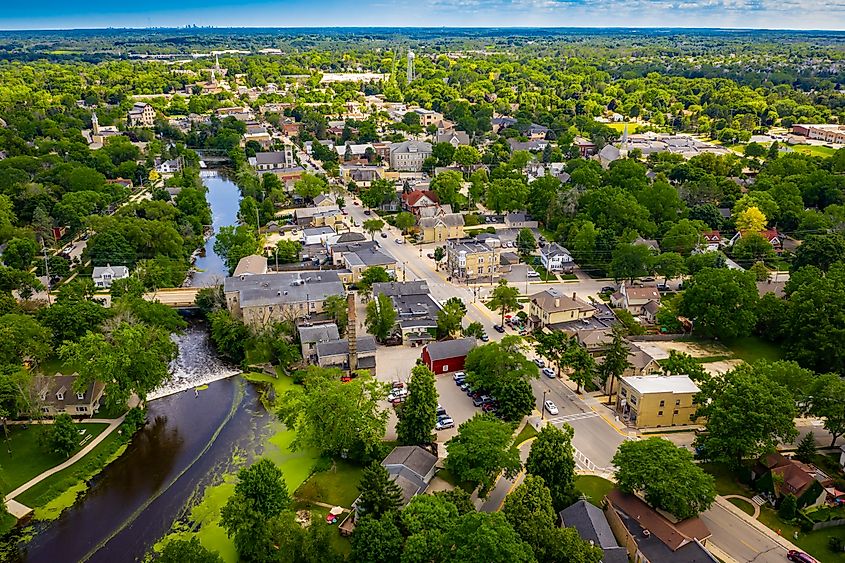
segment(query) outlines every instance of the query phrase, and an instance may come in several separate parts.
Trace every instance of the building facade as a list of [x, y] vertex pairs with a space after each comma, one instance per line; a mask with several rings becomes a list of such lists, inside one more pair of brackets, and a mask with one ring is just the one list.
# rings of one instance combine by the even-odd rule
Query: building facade
[[686, 375], [646, 375], [648, 376], [625, 377], [621, 379], [616, 405], [616, 410], [625, 421], [638, 428], [664, 427], [695, 424], [697, 420], [694, 415], [697, 407], [692, 403], [699, 390], [698, 386]]

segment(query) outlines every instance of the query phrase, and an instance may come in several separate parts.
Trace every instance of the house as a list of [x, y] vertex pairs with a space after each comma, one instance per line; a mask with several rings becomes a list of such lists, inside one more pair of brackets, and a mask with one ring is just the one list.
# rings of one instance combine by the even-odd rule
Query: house
[[653, 300], [649, 300], [646, 304], [642, 306], [641, 312], [641, 316], [643, 320], [647, 322], [652, 324], [656, 322], [656, 316], [658, 311], [660, 307], [660, 302]]
[[634, 316], [643, 314], [643, 309], [649, 302], [654, 301], [659, 305], [661, 297], [656, 285], [636, 286], [630, 285], [623, 282], [620, 286], [619, 291], [611, 295], [611, 303], [614, 307], [627, 309]]
[[462, 145], [470, 145], [470, 140], [469, 136], [465, 131], [461, 131], [452, 129], [439, 129], [435, 136], [435, 143], [448, 143], [456, 147]]
[[431, 217], [427, 217], [419, 219], [419, 227], [421, 232], [422, 242], [426, 243], [433, 242], [442, 242], [448, 239], [458, 239], [464, 237], [464, 218], [462, 214], [458, 213], [447, 213]]
[[795, 459], [788, 458], [778, 452], [774, 452], [761, 457], [752, 469], [752, 476], [758, 489], [772, 492], [776, 497], [781, 498], [788, 494], [795, 496], [798, 501], [798, 508], [821, 506], [826, 499], [826, 493], [823, 487], [830, 481], [829, 477], [812, 464], [803, 463]]
[[296, 165], [293, 155], [293, 148], [289, 145], [284, 145], [284, 150], [273, 152], [256, 152], [255, 156], [248, 159], [249, 164], [258, 172], [273, 172], [286, 169]]
[[552, 243], [545, 246], [540, 249], [540, 257], [543, 267], [549, 272], [561, 271], [567, 268], [571, 268], [574, 264], [573, 258], [570, 252], [565, 248], [556, 243]]
[[340, 158], [346, 160], [365, 158], [368, 148], [374, 152], [376, 151], [371, 143], [356, 144], [348, 143], [341, 145], [336, 145], [334, 148]]
[[696, 424], [695, 414], [696, 408], [692, 401], [700, 389], [687, 375], [646, 375], [648, 376], [622, 377], [616, 402], [616, 410], [622, 418], [637, 428], [650, 428]]
[[549, 129], [548, 127], [534, 123], [533, 123], [526, 129], [525, 133], [529, 138], [539, 140], [546, 139]]
[[465, 360], [467, 355], [476, 345], [476, 340], [473, 336], [466, 338], [429, 343], [423, 348], [422, 357], [423, 363], [436, 374], [458, 371], [463, 369]]
[[656, 358], [632, 342], [628, 342], [629, 353], [628, 357], [628, 361], [630, 365], [622, 374], [623, 377], [629, 377], [644, 376], [652, 374], [661, 373], [661, 369]]
[[508, 143], [512, 151], [522, 151], [537, 152], [544, 151], [549, 144], [549, 141], [542, 139], [531, 139], [527, 141], [520, 141], [517, 139], [508, 139]]
[[585, 319], [593, 316], [596, 310], [594, 306], [580, 299], [573, 293], [571, 297], [564, 295], [558, 290], [553, 288], [535, 294], [530, 297], [528, 323], [535, 330], [547, 327], [553, 327], [558, 324]]
[[382, 294], [389, 297], [398, 316], [397, 324], [402, 336], [403, 343], [413, 345], [430, 341], [436, 337], [437, 329], [437, 318], [441, 309], [439, 305], [430, 295], [428, 286], [425, 281], [407, 281], [403, 282], [373, 283], [372, 292], [374, 296]]
[[[348, 253], [357, 253], [373, 249], [378, 250], [380, 246], [378, 242], [365, 239], [358, 239], [340, 242], [340, 240], [346, 233], [339, 235], [327, 239], [326, 245], [334, 265], [343, 267], [345, 263], [344, 255]], [[330, 242], [336, 239], [336, 242]]]
[[129, 277], [129, 269], [125, 266], [118, 266], [112, 267], [108, 263], [106, 267], [93, 267], [92, 277], [95, 287], [100, 288], [109, 288], [115, 280], [124, 279]]
[[603, 169], [608, 169], [611, 163], [622, 158], [622, 154], [619, 148], [609, 144], [603, 147], [600, 151], [593, 156], [594, 159], [598, 160]]
[[150, 104], [143, 102], [136, 102], [128, 113], [127, 119], [129, 127], [154, 127], [156, 114], [154, 109]]
[[646, 239], [642, 237], [638, 237], [631, 243], [634, 245], [643, 245], [648, 247], [651, 251], [655, 253], [659, 253], [660, 251], [659, 243], [653, 239]]
[[705, 546], [712, 534], [700, 518], [694, 517], [679, 521], [671, 520], [647, 504], [637, 496], [614, 489], [605, 498], [605, 517], [619, 544], [625, 548], [631, 562], [636, 563], [716, 563], [720, 561], [708, 552]]
[[392, 256], [382, 252], [377, 247], [365, 249], [355, 251], [343, 252], [343, 264], [346, 270], [338, 272], [345, 284], [354, 284], [359, 282], [363, 273], [368, 269], [374, 267], [382, 267], [394, 279], [398, 279], [404, 282], [404, 269], [400, 272], [397, 267], [398, 261]]
[[163, 174], [174, 174], [180, 172], [182, 168], [182, 160], [179, 158], [175, 159], [171, 159], [160, 162], [155, 168], [158, 173]]
[[342, 212], [337, 205], [322, 205], [295, 209], [293, 214], [295, 223], [300, 226], [305, 227], [317, 227], [332, 228], [345, 220]]
[[497, 251], [484, 244], [473, 239], [446, 240], [446, 258], [447, 268], [453, 277], [463, 280], [477, 279], [490, 276], [491, 281], [499, 269], [499, 255]]
[[74, 416], [91, 416], [96, 413], [100, 406], [100, 401], [104, 393], [105, 385], [101, 382], [97, 381], [90, 383], [84, 388], [77, 392], [75, 385], [79, 377], [77, 374], [69, 375], [63, 375], [58, 373], [53, 376], [35, 376], [30, 387], [30, 392], [33, 403], [37, 404], [41, 413], [47, 416], [54, 416], [64, 413]]
[[[776, 229], [772, 228], [772, 229], [763, 230], [758, 233], [760, 235], [768, 241], [776, 252], [782, 252], [784, 240], [782, 236]], [[729, 245], [732, 246], [743, 236], [749, 234], [739, 231], [729, 240]]]
[[701, 233], [701, 240], [702, 242], [700, 246], [709, 251], [716, 251], [720, 249], [722, 245], [722, 238], [720, 232], [716, 230]]
[[441, 113], [423, 108], [413, 108], [411, 111], [419, 115], [420, 119], [420, 124], [424, 129], [431, 125], [435, 125], [443, 121], [445, 117]]
[[303, 246], [316, 245], [324, 245], [329, 237], [334, 236], [336, 233], [334, 229], [328, 226], [324, 226], [320, 227], [316, 227], [303, 229], [301, 239]]
[[576, 136], [573, 141], [573, 146], [578, 150], [581, 157], [584, 158], [588, 158], [594, 155], [596, 151], [596, 145], [591, 141], [583, 137]]
[[223, 288], [228, 310], [234, 316], [253, 328], [266, 326], [275, 322], [296, 319], [308, 318], [312, 315], [322, 313], [325, 300], [329, 295], [345, 295], [344, 287], [337, 273], [332, 271], [299, 271], [291, 272], [235, 276], [225, 278]]
[[335, 341], [340, 339], [338, 327], [334, 322], [314, 325], [303, 325], [298, 327], [298, 332], [301, 348], [302, 357], [306, 362], [313, 363], [317, 363], [317, 352], [316, 348], [317, 344], [326, 342]]
[[[340, 245], [345, 245], [353, 243], [362, 243], [367, 241], [367, 237], [362, 233], [348, 231], [327, 238], [325, 243], [327, 250], [331, 251], [333, 246]], [[343, 262], [338, 261], [337, 264], [341, 264]]]
[[267, 273], [267, 265], [268, 261], [266, 257], [259, 255], [251, 255], [240, 259], [233, 273], [233, 276], [250, 275], [258, 275]]
[[498, 134], [502, 129], [515, 127], [518, 123], [517, 119], [511, 117], [505, 116], [500, 116], [498, 117], [494, 117], [491, 121], [492, 128], [494, 133]]
[[317, 363], [320, 367], [331, 368], [337, 368], [347, 372], [351, 370], [368, 370], [374, 375], [376, 368], [376, 343], [374, 338], [368, 334], [357, 338], [354, 353], [356, 358], [352, 358], [348, 339], [340, 339], [324, 342], [320, 342], [315, 345], [317, 359]]
[[398, 171], [406, 171], [417, 172], [422, 171], [424, 161], [432, 155], [432, 146], [430, 143], [411, 140], [398, 143], [391, 144], [389, 159], [391, 169]]
[[513, 212], [505, 214], [504, 218], [505, 226], [509, 228], [536, 228], [539, 226], [538, 221], [531, 218], [527, 213], [521, 212]]
[[589, 328], [591, 329], [580, 330], [575, 333], [578, 343], [583, 347], [594, 357], [598, 357], [603, 356], [606, 351], [613, 341], [613, 332], [611, 328]]
[[570, 527], [575, 529], [583, 540], [603, 550], [602, 563], [628, 563], [628, 557], [626, 549], [619, 546], [604, 513], [600, 508], [585, 500], [580, 500], [559, 512], [560, 527]]
[[403, 193], [401, 197], [403, 208], [407, 211], [409, 211], [419, 218], [422, 209], [429, 208], [435, 208], [439, 206], [439, 198], [432, 190], [414, 190], [414, 191]]

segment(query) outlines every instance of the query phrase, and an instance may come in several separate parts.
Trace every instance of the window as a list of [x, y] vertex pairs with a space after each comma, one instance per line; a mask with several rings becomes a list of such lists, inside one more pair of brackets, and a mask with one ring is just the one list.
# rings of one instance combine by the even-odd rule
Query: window
[[623, 389], [620, 390], [620, 393], [622, 397], [626, 397], [627, 395], [627, 390], [623, 388]]
[[88, 410], [87, 406], [77, 406], [76, 409], [77, 412], [87, 412]]
[[42, 407], [41, 410], [44, 413], [48, 413], [49, 411], [49, 407]]
[[634, 405], [638, 404], [636, 403], [638, 402], [636, 397], [635, 396], [631, 396], [630, 399], [630, 403]]
[[665, 400], [661, 400], [659, 404], [660, 407], [664, 407], [665, 405]]
[[678, 415], [679, 413], [679, 412], [677, 409], [673, 411], [673, 415]]
[[81, 401], [84, 400], [84, 393], [80, 392], [76, 394], [77, 399]]
[[676, 400], [675, 402], [675, 406], [680, 406], [680, 400]]
[[57, 393], [56, 396], [57, 396], [57, 400], [62, 401], [64, 400], [64, 394], [62, 393]]
[[659, 411], [658, 412], [658, 416], [661, 417], [663, 416], [663, 411], [661, 410]]

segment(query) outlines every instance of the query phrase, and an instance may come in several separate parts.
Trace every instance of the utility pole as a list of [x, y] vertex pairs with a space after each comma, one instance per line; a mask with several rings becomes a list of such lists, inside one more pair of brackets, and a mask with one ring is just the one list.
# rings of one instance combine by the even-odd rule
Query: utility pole
[[47, 295], [48, 299], [47, 300], [49, 305], [51, 304], [50, 287], [50, 279], [48, 259], [47, 254], [47, 250], [46, 246], [43, 246], [44, 259], [46, 279], [47, 283], [46, 282]]

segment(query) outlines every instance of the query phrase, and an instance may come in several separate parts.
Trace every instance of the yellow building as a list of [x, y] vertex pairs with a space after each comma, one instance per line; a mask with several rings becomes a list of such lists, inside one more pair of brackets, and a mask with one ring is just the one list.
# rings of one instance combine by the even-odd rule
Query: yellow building
[[464, 239], [462, 240], [447, 240], [447, 267], [453, 277], [462, 280], [473, 280], [487, 278], [493, 279], [499, 271], [499, 255], [497, 251], [484, 244], [473, 239]]
[[464, 237], [464, 217], [459, 213], [447, 213], [429, 217], [424, 217], [419, 220], [419, 226], [422, 237], [422, 242], [426, 243], [435, 242], [443, 242], [449, 239], [456, 239]]
[[638, 428], [677, 426], [696, 424], [697, 420], [694, 415], [696, 408], [693, 403], [694, 396], [699, 392], [698, 386], [686, 375], [665, 376], [661, 375], [647, 375], [649, 376], [623, 377], [617, 397], [616, 410], [625, 421]]
[[539, 329], [552, 325], [593, 317], [595, 310], [594, 306], [580, 299], [573, 293], [571, 297], [564, 295], [556, 289], [549, 289], [533, 295], [530, 300], [529, 307], [529, 322], [534, 329]]

